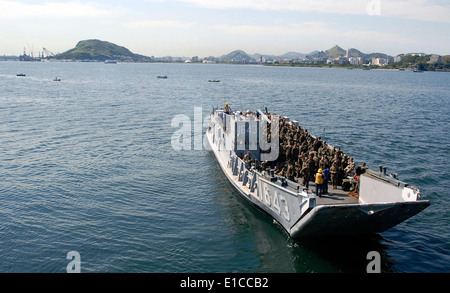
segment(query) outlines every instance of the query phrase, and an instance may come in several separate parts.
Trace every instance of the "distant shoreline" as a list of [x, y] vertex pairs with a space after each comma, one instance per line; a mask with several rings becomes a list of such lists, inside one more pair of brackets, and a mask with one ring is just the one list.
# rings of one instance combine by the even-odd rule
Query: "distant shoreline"
[[[355, 65], [350, 65], [346, 64], [344, 65], [334, 64], [330, 65], [326, 64], [309, 64], [287, 63], [249, 63], [227, 62], [214, 62], [210, 63], [194, 62], [188, 62], [174, 61], [170, 62], [158, 61], [148, 61], [144, 62], [134, 61], [126, 62], [128, 61], [119, 61], [116, 63], [122, 63], [129, 64], [127, 63], [144, 64], [185, 64], [208, 65], [214, 64], [223, 65], [254, 65], [273, 67], [286, 67], [319, 68], [333, 68], [346, 69], [353, 70], [351, 69], [368, 70], [381, 70], [404, 71], [413, 71], [416, 67], [400, 68], [393, 68], [388, 65], [386, 66], [377, 66], [371, 65], [367, 66]], [[0, 58], [0, 62], [9, 62], [32, 63], [54, 63], [52, 62], [61, 63], [104, 63], [104, 61], [94, 60], [58, 60], [40, 61], [36, 60], [32, 61], [22, 61], [15, 59], [4, 59]], [[430, 70], [424, 69], [423, 72], [427, 71], [430, 72], [450, 72], [450, 70], [446, 69]]]
[[[376, 66], [372, 65], [368, 66], [363, 66], [341, 65], [333, 64], [335, 65], [317, 64], [296, 64], [281, 63], [277, 64], [261, 64], [265, 66], [284, 67], [300, 67], [323, 68], [334, 68], [349, 69], [372, 70], [379, 70], [408, 71], [413, 71], [415, 67], [405, 67], [395, 68], [388, 66], [390, 65], [384, 66]], [[450, 70], [428, 70], [424, 69], [423, 71], [436, 72], [450, 72]]]

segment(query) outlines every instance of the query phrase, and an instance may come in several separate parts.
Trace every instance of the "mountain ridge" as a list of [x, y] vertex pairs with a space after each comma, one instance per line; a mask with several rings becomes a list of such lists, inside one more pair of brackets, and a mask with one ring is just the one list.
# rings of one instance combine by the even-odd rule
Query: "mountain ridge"
[[[281, 55], [275, 55], [261, 54], [257, 53], [251, 55], [242, 50], [235, 50], [227, 54], [221, 56], [218, 60], [225, 62], [237, 62], [244, 63], [255, 62], [262, 57], [274, 59], [278, 58], [285, 59], [306, 58], [304, 57], [317, 58], [336, 58], [347, 55], [347, 50], [344, 49], [337, 45], [336, 45], [324, 51], [315, 51], [308, 53], [302, 53], [290, 51]], [[373, 58], [394, 58], [384, 53], [364, 53], [354, 48], [348, 49], [349, 57], [360, 57], [365, 60], [369, 60]]]
[[[387, 58], [392, 59], [393, 57], [384, 53], [364, 53], [355, 48], [343, 49], [338, 44], [326, 50], [322, 51], [315, 50], [309, 53], [305, 53], [290, 51], [280, 55], [254, 53], [256, 54], [249, 54], [242, 50], [235, 50], [229, 53], [216, 58], [220, 62], [243, 63], [253, 63], [260, 62], [264, 59], [269, 60], [290, 60], [306, 58], [316, 58], [320, 59], [337, 58], [342, 56], [346, 56], [348, 51], [348, 57], [362, 57], [366, 62], [374, 58]], [[150, 62], [155, 60], [155, 58], [133, 53], [127, 48], [109, 42], [96, 39], [80, 40], [74, 48], [54, 56], [55, 59], [87, 60], [98, 61], [112, 60], [138, 62]]]

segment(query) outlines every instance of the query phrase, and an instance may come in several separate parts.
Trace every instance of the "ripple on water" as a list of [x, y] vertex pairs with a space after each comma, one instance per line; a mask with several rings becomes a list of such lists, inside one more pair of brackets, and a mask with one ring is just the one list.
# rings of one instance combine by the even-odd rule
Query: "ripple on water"
[[[0, 195], [0, 272], [65, 272], [67, 251], [80, 251], [83, 272], [359, 272], [365, 269], [367, 249], [379, 250], [386, 259], [384, 266], [386, 271], [423, 272], [449, 271], [449, 244], [446, 186], [450, 184], [448, 170], [448, 135], [449, 108], [448, 75], [424, 74], [420, 76], [407, 72], [370, 71], [225, 65], [191, 66], [183, 64], [121, 64], [115, 67], [87, 63], [29, 64], [25, 62], [5, 62], [0, 69]], [[294, 241], [267, 217], [244, 202], [227, 182], [213, 156], [207, 151], [174, 151], [171, 145], [172, 134], [182, 126], [172, 127], [172, 117], [185, 114], [193, 123], [194, 107], [202, 107], [205, 117], [213, 106], [222, 105], [225, 98], [235, 110], [265, 109], [291, 117], [315, 136], [324, 136], [329, 143], [342, 149], [359, 163], [366, 162], [372, 169], [382, 165], [399, 174], [400, 179], [420, 188], [425, 198], [433, 201], [431, 206], [413, 218], [369, 241], [325, 243]], [[12, 73], [26, 70], [27, 79], [17, 79]], [[51, 82], [56, 69], [63, 80], [60, 84]], [[154, 78], [163, 72], [170, 78], [164, 81]], [[213, 77], [222, 80], [220, 84], [207, 83]]]

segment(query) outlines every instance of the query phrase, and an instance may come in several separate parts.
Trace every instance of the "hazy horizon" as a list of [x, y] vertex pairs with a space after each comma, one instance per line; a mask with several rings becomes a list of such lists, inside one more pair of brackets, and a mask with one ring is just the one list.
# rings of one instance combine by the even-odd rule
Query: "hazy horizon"
[[280, 55], [290, 52], [309, 53], [316, 50], [323, 51], [337, 45], [344, 49], [355, 48], [366, 54], [379, 52], [394, 56], [403, 53], [420, 52], [443, 55], [450, 54], [450, 40], [447, 36], [450, 32], [450, 1], [418, 0], [406, 1], [398, 0], [347, 0], [341, 1], [317, 0], [310, 3], [304, 0], [177, 0], [106, 1], [102, 0], [85, 1], [81, 0], [19, 1], [0, 1], [0, 55], [21, 55], [25, 47], [28, 52], [33, 51], [35, 55], [44, 47], [54, 53], [61, 53], [74, 47], [79, 40], [97, 39], [114, 43], [127, 48], [134, 53], [149, 56], [203, 57], [224, 55], [236, 50], [242, 50], [249, 54]]

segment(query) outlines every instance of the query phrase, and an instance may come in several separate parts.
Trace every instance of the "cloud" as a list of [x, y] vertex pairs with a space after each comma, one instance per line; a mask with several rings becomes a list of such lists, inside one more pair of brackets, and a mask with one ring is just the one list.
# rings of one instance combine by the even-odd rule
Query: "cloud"
[[83, 3], [79, 1], [65, 2], [46, 2], [39, 4], [27, 4], [14, 1], [0, 1], [0, 19], [14, 19], [35, 17], [42, 18], [69, 18], [92, 17], [97, 17], [115, 14], [116, 10], [103, 9], [91, 3]]
[[169, 28], [186, 28], [194, 26], [194, 22], [190, 22], [186, 23], [180, 21], [168, 20], [140, 20], [142, 21], [137, 21], [125, 23], [121, 23], [122, 26], [129, 28], [156, 28], [160, 29]]
[[343, 0], [339, 1], [331, 0], [317, 0], [313, 1], [307, 0], [178, 0], [180, 1], [190, 3], [197, 6], [216, 9], [250, 9], [268, 11], [299, 11], [310, 12], [314, 11], [319, 12], [333, 13], [350, 14], [366, 14], [366, 7], [370, 0], [365, 1], [357, 0]]
[[363, 41], [385, 43], [395, 43], [400, 44], [411, 43], [417, 43], [417, 40], [401, 35], [393, 33], [389, 33], [383, 32], [371, 31], [354, 30], [350, 31], [340, 32], [335, 33], [340, 36], [352, 38], [359, 41]]
[[313, 21], [308, 22], [288, 24], [286, 25], [264, 26], [254, 25], [230, 25], [222, 24], [216, 25], [213, 27], [225, 33], [232, 34], [259, 35], [273, 36], [302, 35], [325, 35], [335, 33], [335, 31], [329, 28], [325, 23], [321, 22]]
[[450, 5], [448, 1], [424, 0], [346, 0], [339, 1], [331, 0], [316, 0], [312, 1], [308, 0], [178, 0], [197, 6], [214, 9], [248, 9], [264, 11], [287, 11], [314, 12], [335, 14], [348, 15], [372, 15], [371, 11], [379, 11], [376, 16], [426, 21], [450, 23]]
[[448, 1], [440, 4], [436, 1], [424, 0], [394, 1], [380, 0], [381, 11], [381, 15], [384, 16], [394, 17], [407, 19], [424, 21], [439, 22], [450, 23], [450, 2]]
[[393, 33], [380, 32], [374, 31], [359, 30], [341, 31], [331, 27], [327, 23], [316, 21], [309, 21], [311, 22], [298, 23], [294, 23], [286, 25], [267, 26], [251, 25], [231, 25], [223, 24], [215, 25], [214, 28], [228, 34], [243, 35], [251, 36], [254, 35], [263, 35], [268, 37], [285, 36], [328, 36], [352, 38], [361, 41], [397, 43], [415, 43], [416, 41], [410, 38]]

